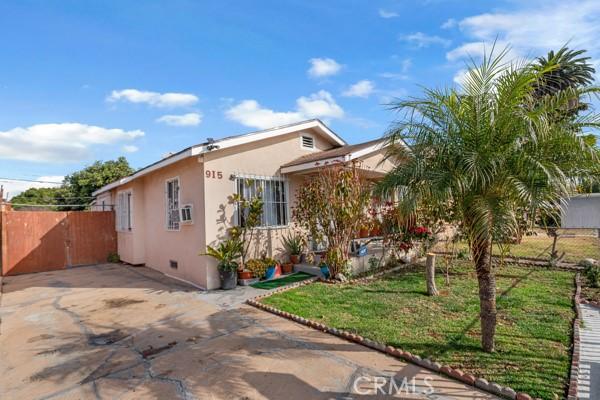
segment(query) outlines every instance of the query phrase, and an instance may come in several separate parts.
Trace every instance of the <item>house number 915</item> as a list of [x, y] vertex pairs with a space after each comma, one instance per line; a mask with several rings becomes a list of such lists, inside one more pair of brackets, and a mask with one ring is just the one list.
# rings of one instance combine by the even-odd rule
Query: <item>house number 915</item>
[[222, 179], [223, 178], [223, 174], [222, 171], [207, 170], [205, 173], [206, 178], [218, 179]]

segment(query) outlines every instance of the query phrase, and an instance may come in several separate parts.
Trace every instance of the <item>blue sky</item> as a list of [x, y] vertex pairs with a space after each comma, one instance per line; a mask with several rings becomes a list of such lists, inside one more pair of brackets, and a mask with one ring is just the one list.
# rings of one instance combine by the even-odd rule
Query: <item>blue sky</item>
[[[321, 118], [351, 144], [381, 136], [394, 116], [385, 106], [392, 98], [419, 94], [420, 86], [446, 86], [458, 81], [468, 56], [478, 57], [484, 45], [497, 39], [500, 46], [511, 44], [511, 57], [534, 57], [569, 41], [572, 47], [587, 48], [594, 60], [600, 59], [600, 1], [470, 1], [434, 0], [412, 1], [205, 1], [3, 1], [0, 5], [0, 178], [55, 180], [97, 159], [106, 160], [125, 155], [134, 167], [142, 167], [165, 154], [205, 140], [314, 117]], [[13, 194], [33, 184], [21, 182], [2, 182]]]

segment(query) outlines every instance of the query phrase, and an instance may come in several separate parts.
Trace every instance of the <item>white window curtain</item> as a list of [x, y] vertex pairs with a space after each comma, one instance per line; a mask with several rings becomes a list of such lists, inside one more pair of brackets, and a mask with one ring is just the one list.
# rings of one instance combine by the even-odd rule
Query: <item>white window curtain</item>
[[132, 192], [121, 192], [117, 194], [117, 229], [120, 231], [127, 231], [132, 229], [131, 210], [131, 205]]

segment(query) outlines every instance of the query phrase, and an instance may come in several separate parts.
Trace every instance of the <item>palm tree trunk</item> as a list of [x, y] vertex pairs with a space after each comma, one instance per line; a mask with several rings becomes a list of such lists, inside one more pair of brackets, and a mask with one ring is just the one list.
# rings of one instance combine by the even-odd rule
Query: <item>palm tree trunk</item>
[[496, 326], [496, 288], [495, 275], [491, 261], [491, 240], [482, 240], [473, 244], [472, 251], [475, 264], [479, 287], [480, 307], [481, 337], [483, 350], [487, 352], [494, 352], [494, 341]]

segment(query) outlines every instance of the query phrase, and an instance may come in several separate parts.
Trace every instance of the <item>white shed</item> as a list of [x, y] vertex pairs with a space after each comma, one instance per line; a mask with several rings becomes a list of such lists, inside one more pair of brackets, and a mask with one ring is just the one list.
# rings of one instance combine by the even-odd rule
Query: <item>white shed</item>
[[572, 196], [568, 201], [566, 206], [563, 209], [561, 221], [561, 227], [564, 228], [578, 229], [582, 228], [587, 229], [600, 229], [600, 193], [592, 193]]

